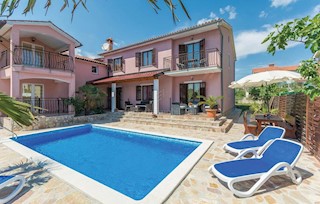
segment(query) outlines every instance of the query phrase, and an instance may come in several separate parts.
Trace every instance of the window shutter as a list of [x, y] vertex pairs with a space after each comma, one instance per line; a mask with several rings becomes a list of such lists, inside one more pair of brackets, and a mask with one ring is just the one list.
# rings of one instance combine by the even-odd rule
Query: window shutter
[[141, 52], [137, 52], [136, 54], [135, 52], [136, 62], [136, 67], [141, 67]]
[[180, 44], [179, 47], [179, 63], [184, 64], [186, 60], [186, 56], [185, 54], [187, 51], [187, 46], [184, 44]]
[[152, 51], [152, 65], [155, 66], [156, 66], [156, 54], [155, 47]]
[[200, 42], [200, 60], [205, 58], [205, 39], [202, 39]]
[[125, 72], [124, 71], [124, 65], [123, 67], [124, 61], [122, 56], [120, 59], [121, 63], [120, 65], [121, 69], [120, 67], [121, 71]]
[[206, 83], [205, 82], [201, 82], [200, 85], [200, 95], [206, 97]]
[[106, 66], [108, 66], [108, 70], [111, 71], [113, 70], [113, 59], [108, 59], [107, 62], [108, 65]]
[[180, 84], [180, 103], [184, 103], [187, 104], [187, 90], [188, 84]]
[[141, 101], [141, 86], [136, 86], [136, 101]]

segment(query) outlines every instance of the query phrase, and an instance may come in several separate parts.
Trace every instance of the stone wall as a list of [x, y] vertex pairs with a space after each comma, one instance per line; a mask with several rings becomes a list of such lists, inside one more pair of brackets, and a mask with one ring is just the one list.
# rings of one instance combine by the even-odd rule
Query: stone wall
[[12, 131], [31, 130], [35, 130], [49, 128], [60, 127], [80, 124], [91, 123], [96, 123], [100, 121], [103, 121], [104, 123], [111, 122], [119, 121], [120, 117], [122, 117], [123, 113], [119, 112], [114, 112], [116, 113], [107, 112], [109, 113], [102, 114], [83, 116], [79, 116], [75, 117], [74, 115], [70, 115], [48, 116], [37, 116], [36, 119], [31, 126], [19, 126], [17, 123], [13, 122], [11, 118], [6, 117], [2, 117], [0, 120], [0, 124], [4, 127]]
[[308, 115], [307, 120], [307, 129], [306, 146], [309, 150], [319, 161], [320, 159], [320, 98], [319, 98], [314, 101], [313, 102], [309, 100], [308, 99], [307, 111]]

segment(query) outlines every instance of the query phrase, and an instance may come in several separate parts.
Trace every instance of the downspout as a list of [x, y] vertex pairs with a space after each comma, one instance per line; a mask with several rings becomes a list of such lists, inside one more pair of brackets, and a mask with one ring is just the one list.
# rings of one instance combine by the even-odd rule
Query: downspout
[[[225, 95], [224, 94], [223, 85], [223, 34], [221, 30], [220, 23], [219, 21], [217, 24], [219, 32], [220, 32], [220, 38], [221, 42], [220, 47], [221, 45], [220, 50], [220, 59], [221, 75], [221, 96]], [[221, 101], [222, 101], [221, 106], [221, 111], [223, 114], [224, 110], [224, 98], [222, 98]]]

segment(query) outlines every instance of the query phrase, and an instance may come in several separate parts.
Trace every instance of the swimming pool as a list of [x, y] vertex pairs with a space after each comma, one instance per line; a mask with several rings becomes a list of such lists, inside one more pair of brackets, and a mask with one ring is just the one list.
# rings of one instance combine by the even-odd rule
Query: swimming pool
[[[142, 201], [162, 183], [169, 183], [163, 181], [170, 175], [191, 155], [203, 145], [203, 141], [193, 141], [188, 139], [174, 138], [162, 135], [157, 135], [103, 127], [89, 124], [68, 128], [64, 128], [52, 131], [43, 132], [22, 136], [15, 141], [50, 159], [79, 173], [109, 188], [130, 198], [134, 201]], [[66, 181], [74, 179], [69, 177], [74, 175], [70, 174]], [[187, 162], [192, 167], [195, 163]], [[192, 159], [196, 162], [200, 157]], [[184, 172], [180, 180], [187, 174]], [[95, 187], [101, 189], [101, 185]], [[162, 186], [162, 190], [167, 186]], [[103, 194], [106, 197], [110, 196]], [[97, 196], [91, 195], [96, 198]], [[113, 199], [119, 201], [118, 199]]]

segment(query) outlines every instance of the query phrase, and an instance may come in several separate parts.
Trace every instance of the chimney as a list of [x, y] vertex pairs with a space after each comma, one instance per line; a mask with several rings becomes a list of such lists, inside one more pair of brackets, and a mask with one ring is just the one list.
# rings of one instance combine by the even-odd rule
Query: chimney
[[111, 37], [106, 39], [106, 44], [105, 42], [102, 46], [102, 49], [105, 51], [111, 51], [113, 48], [113, 40]]
[[113, 39], [111, 37], [106, 40], [106, 41], [108, 45], [108, 51], [111, 51], [113, 48]]

